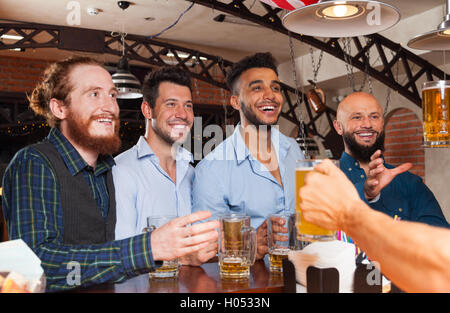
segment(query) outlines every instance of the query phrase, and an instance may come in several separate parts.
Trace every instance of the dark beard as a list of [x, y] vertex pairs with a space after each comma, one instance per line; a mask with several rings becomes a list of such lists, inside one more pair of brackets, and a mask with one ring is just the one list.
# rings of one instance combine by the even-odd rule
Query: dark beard
[[121, 140], [119, 136], [120, 120], [116, 117], [112, 118], [115, 125], [114, 135], [107, 137], [99, 137], [91, 136], [87, 131], [89, 128], [90, 123], [94, 122], [96, 116], [92, 116], [89, 120], [83, 121], [70, 111], [67, 121], [68, 130], [72, 139], [79, 145], [85, 148], [95, 151], [101, 155], [110, 155], [120, 150], [121, 144]]
[[[253, 125], [256, 126], [267, 125], [267, 124], [260, 120], [256, 115], [253, 110], [249, 109], [244, 102], [240, 101], [242, 112], [248, 121], [249, 122]], [[279, 116], [278, 114], [277, 120], [271, 125], [274, 125], [278, 122]]]
[[362, 163], [370, 163], [370, 157], [378, 150], [384, 151], [384, 146], [385, 134], [382, 130], [378, 135], [374, 144], [370, 146], [361, 145], [357, 142], [352, 134], [344, 131], [343, 139], [351, 154], [356, 160]]

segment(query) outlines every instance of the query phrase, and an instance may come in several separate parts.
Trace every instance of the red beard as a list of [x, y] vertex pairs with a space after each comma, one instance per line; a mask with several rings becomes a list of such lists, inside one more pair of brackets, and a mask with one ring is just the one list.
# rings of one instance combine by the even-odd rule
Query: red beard
[[87, 120], [83, 120], [71, 111], [67, 117], [67, 126], [70, 136], [75, 142], [77, 144], [83, 147], [97, 152], [102, 155], [108, 155], [118, 152], [121, 146], [121, 140], [119, 136], [120, 121], [117, 116], [112, 117], [108, 115], [108, 118], [113, 118], [114, 128], [114, 133], [110, 136], [92, 136], [88, 131], [90, 124], [95, 122], [101, 115], [92, 116]]

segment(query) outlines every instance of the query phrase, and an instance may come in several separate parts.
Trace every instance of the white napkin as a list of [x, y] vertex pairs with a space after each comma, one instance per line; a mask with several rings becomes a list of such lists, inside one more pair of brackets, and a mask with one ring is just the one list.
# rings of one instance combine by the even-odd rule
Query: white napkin
[[39, 292], [45, 290], [45, 277], [43, 268], [41, 266], [41, 261], [22, 239], [13, 240], [0, 243], [0, 272], [18, 272], [28, 280], [28, 289], [32, 292]]
[[302, 250], [290, 251], [288, 258], [294, 264], [296, 276], [296, 281], [306, 287], [306, 271], [309, 266], [313, 266], [319, 268], [336, 268], [339, 273], [339, 292], [346, 293], [353, 292], [353, 285], [354, 273], [356, 268], [355, 259], [355, 245], [350, 243], [335, 240], [337, 241], [315, 242], [310, 244]]

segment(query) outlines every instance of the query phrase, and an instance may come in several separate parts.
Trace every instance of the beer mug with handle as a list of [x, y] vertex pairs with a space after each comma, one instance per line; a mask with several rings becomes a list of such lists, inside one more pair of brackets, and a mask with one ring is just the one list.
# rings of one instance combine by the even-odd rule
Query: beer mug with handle
[[250, 226], [250, 217], [244, 214], [229, 214], [221, 216], [220, 221], [219, 244], [219, 269], [221, 278], [243, 279], [248, 278], [250, 274], [250, 266], [254, 264], [256, 257], [256, 230]]
[[[179, 259], [177, 258], [173, 260], [164, 260], [162, 266], [157, 269], [153, 272], [149, 272], [149, 278], [152, 279], [178, 278], [179, 266]], [[178, 217], [174, 215], [167, 215], [165, 216], [151, 216], [147, 217], [147, 226], [142, 230], [145, 232], [151, 232]]]

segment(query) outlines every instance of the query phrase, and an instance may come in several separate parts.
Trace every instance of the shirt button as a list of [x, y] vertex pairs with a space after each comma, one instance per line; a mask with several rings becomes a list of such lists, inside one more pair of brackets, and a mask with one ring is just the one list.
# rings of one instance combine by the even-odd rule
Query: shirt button
[[359, 176], [362, 178], [364, 178], [364, 175]]
[[355, 166], [358, 166], [358, 162], [355, 162]]
[[401, 212], [404, 210], [401, 208], [399, 208], [398, 211]]
[[352, 171], [352, 168], [347, 169], [350, 171]]

